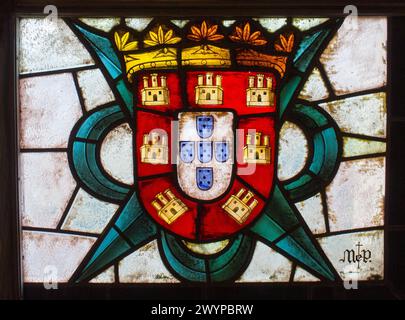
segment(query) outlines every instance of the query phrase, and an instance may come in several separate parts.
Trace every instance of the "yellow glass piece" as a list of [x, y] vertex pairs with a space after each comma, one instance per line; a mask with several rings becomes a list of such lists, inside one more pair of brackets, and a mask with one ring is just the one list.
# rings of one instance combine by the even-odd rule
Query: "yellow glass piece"
[[185, 66], [192, 66], [215, 67], [219, 66], [224, 67], [228, 67], [231, 65], [230, 50], [211, 45], [200, 45], [202, 46], [197, 46], [183, 49], [181, 56], [182, 58], [182, 64]]
[[[195, 100], [196, 104], [211, 105], [215, 105], [222, 104], [223, 100], [222, 75], [215, 75], [215, 84], [214, 81], [214, 75], [211, 71], [204, 74], [206, 75], [200, 74], [198, 76], [198, 83], [195, 89]], [[205, 77], [205, 83], [203, 82]]]
[[143, 137], [143, 144], [140, 148], [141, 158], [141, 163], [160, 164], [168, 164], [168, 147], [167, 136], [160, 136], [157, 132], [153, 132], [150, 135], [146, 133]]
[[266, 83], [265, 83], [263, 74], [258, 74], [255, 76], [249, 76], [248, 88], [246, 90], [246, 103], [248, 107], [266, 107], [270, 106], [274, 104], [274, 91], [272, 85], [272, 77], [266, 77]]
[[170, 189], [166, 189], [163, 193], [159, 193], [155, 196], [155, 200], [151, 202], [152, 205], [158, 212], [159, 217], [164, 220], [167, 224], [171, 224], [186, 212], [188, 208], [183, 202], [174, 195]]
[[262, 133], [256, 131], [255, 136], [248, 134], [246, 137], [246, 144], [243, 149], [243, 159], [245, 163], [268, 164], [270, 163], [271, 157], [270, 153], [271, 149], [270, 144], [270, 140], [268, 135], [264, 135], [263, 138], [261, 137]]
[[145, 39], [144, 42], [146, 46], [153, 46], [165, 44], [169, 45], [171, 44], [175, 44], [181, 41], [181, 37], [176, 37], [172, 29], [167, 30], [166, 32], [164, 31], [162, 26], [160, 25], [158, 28], [157, 32], [151, 31], [149, 31], [148, 35], [148, 39]]
[[187, 248], [191, 251], [198, 254], [205, 255], [212, 255], [220, 252], [226, 248], [230, 242], [229, 238], [224, 240], [215, 242], [203, 243], [196, 243], [183, 240], [182, 241]]
[[129, 35], [130, 35], [129, 32], [126, 32], [121, 38], [118, 33], [119, 32], [115, 32], [114, 35], [115, 42], [118, 50], [120, 51], [124, 51], [135, 50], [138, 48], [138, 43], [137, 41], [133, 41], [128, 43]]
[[365, 155], [382, 153], [386, 152], [386, 143], [384, 142], [370, 140], [348, 137], [343, 137], [343, 157], [352, 157]]
[[[150, 77], [146, 76], [143, 77], [143, 88], [141, 91], [142, 104], [148, 106], [164, 105], [168, 105], [170, 97], [169, 96], [169, 90], [167, 86], [166, 76], [162, 75], [159, 78], [157, 73], [151, 73]], [[160, 79], [160, 84], [158, 83]]]
[[125, 62], [127, 75], [129, 80], [131, 80], [131, 75], [136, 72], [145, 69], [175, 69], [177, 66], [177, 49], [173, 48], [162, 48], [162, 49], [141, 53], [136, 53], [124, 55], [124, 60]]
[[[245, 193], [246, 189], [241, 188], [236, 195], [231, 195], [226, 202], [222, 207], [234, 220], [240, 224], [242, 224], [246, 221], [250, 214], [257, 205], [258, 201], [254, 199], [254, 195], [250, 190]], [[242, 198], [244, 194], [246, 195]]]

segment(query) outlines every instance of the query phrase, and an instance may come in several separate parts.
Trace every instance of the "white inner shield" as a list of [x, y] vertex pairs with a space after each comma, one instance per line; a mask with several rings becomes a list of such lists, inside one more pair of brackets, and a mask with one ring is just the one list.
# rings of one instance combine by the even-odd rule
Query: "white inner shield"
[[[233, 115], [231, 112], [181, 112], [179, 115], [179, 141], [194, 141], [194, 160], [190, 163], [186, 163], [181, 160], [178, 152], [177, 161], [177, 175], [180, 186], [185, 193], [191, 197], [200, 200], [212, 200], [222, 195], [228, 188], [232, 177], [233, 159], [234, 148]], [[203, 139], [197, 134], [196, 119], [199, 116], [212, 116], [214, 119], [214, 127], [212, 135], [209, 138]], [[209, 167], [213, 169], [213, 182], [212, 187], [208, 190], [201, 190], [197, 185], [197, 168], [204, 168]], [[206, 163], [201, 163], [198, 158], [197, 149], [197, 143], [201, 141], [212, 141], [213, 145], [212, 160]], [[226, 162], [218, 162], [215, 157], [215, 147], [214, 142], [227, 142], [229, 146], [229, 157]]]

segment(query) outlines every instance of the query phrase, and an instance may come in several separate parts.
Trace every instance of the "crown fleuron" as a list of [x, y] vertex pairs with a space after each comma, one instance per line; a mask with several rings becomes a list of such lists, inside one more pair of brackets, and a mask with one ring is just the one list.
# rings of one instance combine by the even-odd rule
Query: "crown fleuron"
[[215, 43], [224, 39], [224, 35], [218, 33], [218, 24], [209, 25], [205, 20], [199, 25], [193, 25], [190, 30], [190, 32], [187, 36], [188, 39], [197, 44], [196, 46], [193, 46], [183, 49], [181, 56], [182, 60], [182, 65], [187, 66], [228, 67], [231, 65], [230, 50], [225, 48], [219, 47]]
[[114, 38], [117, 49], [122, 53], [124, 60], [128, 79], [131, 81], [132, 75], [138, 71], [152, 69], [172, 69], [177, 67], [177, 49], [174, 45], [180, 42], [181, 38], [176, 36], [173, 30], [163, 25], [158, 25], [147, 33], [142, 42], [143, 50], [139, 49], [138, 41], [129, 39], [131, 33], [127, 32], [122, 35], [118, 34], [120, 33], [115, 31]]
[[193, 68], [229, 68], [234, 64], [244, 66], [267, 68], [275, 69], [283, 78], [287, 61], [294, 44], [294, 34], [280, 34], [273, 43], [269, 42], [260, 30], [254, 30], [249, 22], [242, 24], [235, 23], [228, 33], [220, 28], [218, 24], [211, 24], [205, 20], [200, 23], [194, 24], [184, 27], [186, 36], [180, 37], [181, 31], [173, 25], [157, 24], [146, 32], [143, 39], [138, 39], [129, 31], [118, 30], [114, 34], [114, 40], [117, 50], [122, 54], [128, 80], [131, 81], [133, 75], [142, 70], [176, 69], [180, 67]]

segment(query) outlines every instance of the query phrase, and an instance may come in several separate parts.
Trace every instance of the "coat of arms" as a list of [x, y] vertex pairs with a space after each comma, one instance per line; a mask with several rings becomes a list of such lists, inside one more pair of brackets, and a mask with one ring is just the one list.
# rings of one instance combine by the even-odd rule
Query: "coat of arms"
[[[282, 251], [303, 267], [323, 279], [335, 280], [338, 275], [315, 241], [308, 236], [310, 231], [288, 199], [304, 199], [318, 192], [319, 183], [330, 181], [336, 171], [341, 145], [332, 119], [317, 107], [289, 103], [303, 85], [309, 67], [341, 23], [341, 19], [332, 19], [321, 29], [312, 31], [303, 37], [292, 29], [282, 29], [272, 35], [253, 19], [237, 21], [227, 27], [214, 20], [203, 19], [198, 23], [194, 21], [180, 27], [169, 21], [153, 20], [142, 34], [119, 25], [109, 33], [102, 34], [76, 21], [71, 21], [70, 26], [102, 65], [119, 104], [96, 109], [79, 122], [69, 144], [72, 150], [71, 165], [77, 178], [90, 194], [121, 205], [120, 210], [74, 277], [76, 282], [90, 278], [111, 264], [115, 258], [132, 252], [153, 237], [158, 237], [161, 253], [169, 269], [181, 279], [192, 281], [228, 281], [234, 279], [245, 267], [251, 256], [256, 238]], [[308, 164], [308, 173], [299, 175], [281, 185], [276, 176], [278, 143], [278, 131], [286, 116], [298, 119], [304, 127], [318, 130], [313, 139], [314, 156]], [[129, 122], [133, 134], [135, 183], [131, 187], [115, 181], [104, 172], [97, 159], [98, 144], [110, 129], [124, 121]], [[195, 247], [211, 246], [211, 254], [202, 256]]]

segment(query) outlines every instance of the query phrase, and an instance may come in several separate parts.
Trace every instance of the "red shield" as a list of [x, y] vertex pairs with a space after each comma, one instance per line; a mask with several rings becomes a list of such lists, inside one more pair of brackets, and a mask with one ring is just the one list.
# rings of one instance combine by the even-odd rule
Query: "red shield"
[[271, 194], [276, 165], [276, 104], [278, 100], [276, 93], [276, 77], [271, 72], [258, 72], [212, 70], [178, 72], [158, 71], [140, 74], [136, 77], [135, 88], [137, 97], [135, 153], [138, 196], [144, 208], [153, 219], [164, 228], [186, 239], [197, 241], [213, 241], [233, 235], [253, 222], [261, 213]]

